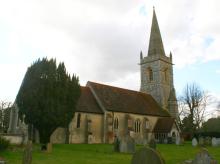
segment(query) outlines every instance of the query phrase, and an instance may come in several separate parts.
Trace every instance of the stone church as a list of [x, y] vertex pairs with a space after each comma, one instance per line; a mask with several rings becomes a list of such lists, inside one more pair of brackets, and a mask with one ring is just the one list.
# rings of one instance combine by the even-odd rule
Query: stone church
[[[179, 129], [175, 121], [178, 115], [178, 109], [173, 80], [173, 69], [172, 56], [171, 52], [168, 58], [165, 53], [155, 11], [153, 11], [153, 16], [149, 44], [147, 56], [143, 56], [142, 51], [140, 54], [140, 68], [141, 82], [140, 91], [130, 90], [88, 81], [86, 85], [81, 87], [81, 95], [79, 99], [74, 117], [70, 123], [69, 128], [70, 135], [69, 140], [70, 143], [112, 143], [115, 137], [121, 138], [129, 134], [138, 144], [148, 143], [149, 139], [153, 137], [157, 140], [165, 139], [170, 136], [171, 137], [179, 136]], [[51, 143], [65, 143], [65, 130], [62, 128], [57, 128], [51, 136]], [[11, 119], [10, 124], [9, 131], [13, 131], [15, 128], [16, 120]], [[16, 113], [18, 109], [14, 111]]]
[[[128, 134], [135, 139], [135, 142], [140, 144], [145, 143], [152, 137], [154, 137], [158, 140], [167, 138], [169, 136], [179, 136], [179, 130], [175, 120], [178, 115], [178, 109], [173, 80], [173, 71], [172, 54], [170, 54], [168, 58], [165, 53], [156, 15], [155, 11], [153, 11], [153, 15], [148, 53], [146, 57], [144, 57], [141, 51], [140, 58], [141, 81], [140, 92], [97, 83], [88, 81], [86, 87], [81, 87], [81, 96], [77, 105], [75, 116], [69, 126], [70, 134], [69, 139], [70, 143], [112, 143], [115, 137], [121, 138]], [[59, 127], [51, 136], [51, 141], [55, 143], [63, 143], [65, 138], [65, 130]]]

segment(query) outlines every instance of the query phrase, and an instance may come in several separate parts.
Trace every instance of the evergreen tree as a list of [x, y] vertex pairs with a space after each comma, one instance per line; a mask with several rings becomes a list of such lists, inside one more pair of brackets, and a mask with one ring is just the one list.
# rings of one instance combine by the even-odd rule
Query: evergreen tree
[[48, 60], [46, 57], [41, 60], [39, 59], [35, 62], [28, 68], [19, 91], [16, 100], [19, 110], [19, 116], [21, 120], [24, 119], [25, 123], [34, 126], [39, 132], [40, 138], [40, 142], [44, 144], [50, 142], [50, 137], [54, 130], [58, 127], [63, 127], [68, 129], [68, 126], [72, 118], [73, 118], [76, 104], [80, 95], [80, 90], [79, 79], [74, 75], [71, 77], [66, 71], [64, 63], [60, 63], [57, 67], [55, 59]]

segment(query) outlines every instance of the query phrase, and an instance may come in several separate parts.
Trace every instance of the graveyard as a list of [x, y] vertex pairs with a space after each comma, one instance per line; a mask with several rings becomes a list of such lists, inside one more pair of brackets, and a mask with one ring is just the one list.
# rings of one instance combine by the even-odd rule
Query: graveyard
[[[40, 145], [33, 145], [33, 151], [32, 164], [46, 164], [51, 163], [56, 164], [61, 163], [70, 164], [74, 163], [81, 164], [95, 164], [99, 163], [106, 164], [131, 164], [132, 154], [115, 152], [113, 150], [113, 145], [111, 144], [53, 144], [53, 151], [50, 153], [40, 151]], [[167, 144], [157, 144], [157, 150], [165, 160], [167, 164], [177, 164], [189, 159], [193, 159], [198, 151], [200, 150], [200, 146], [193, 147], [191, 142], [187, 142], [183, 145]], [[4, 157], [4, 158], [8, 163], [17, 164], [21, 164], [24, 147], [18, 147], [14, 146], [3, 152], [0, 152], [0, 157]], [[219, 162], [220, 160], [220, 147], [205, 146], [209, 152], [211, 156]], [[136, 149], [137, 150], [141, 149], [143, 146], [137, 144]]]

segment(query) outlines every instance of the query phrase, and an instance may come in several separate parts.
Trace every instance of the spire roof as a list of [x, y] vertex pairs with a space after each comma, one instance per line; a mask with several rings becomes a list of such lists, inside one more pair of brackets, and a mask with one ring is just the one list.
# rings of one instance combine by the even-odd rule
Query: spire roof
[[159, 54], [160, 55], [165, 55], [165, 53], [162, 40], [159, 27], [155, 11], [155, 8], [153, 8], [153, 16], [151, 29], [149, 45], [148, 50], [148, 56]]

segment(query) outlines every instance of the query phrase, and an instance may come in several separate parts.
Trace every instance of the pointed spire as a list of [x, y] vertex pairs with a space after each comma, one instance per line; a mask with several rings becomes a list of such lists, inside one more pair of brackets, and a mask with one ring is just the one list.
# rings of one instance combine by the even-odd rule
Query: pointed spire
[[172, 54], [170, 50], [170, 59], [172, 62]]
[[148, 56], [159, 54], [160, 55], [165, 55], [165, 53], [162, 40], [159, 27], [155, 11], [155, 9], [153, 6], [153, 16], [151, 30], [149, 45], [148, 50]]
[[143, 54], [141, 50], [140, 52], [140, 60], [144, 59], [143, 58]]

